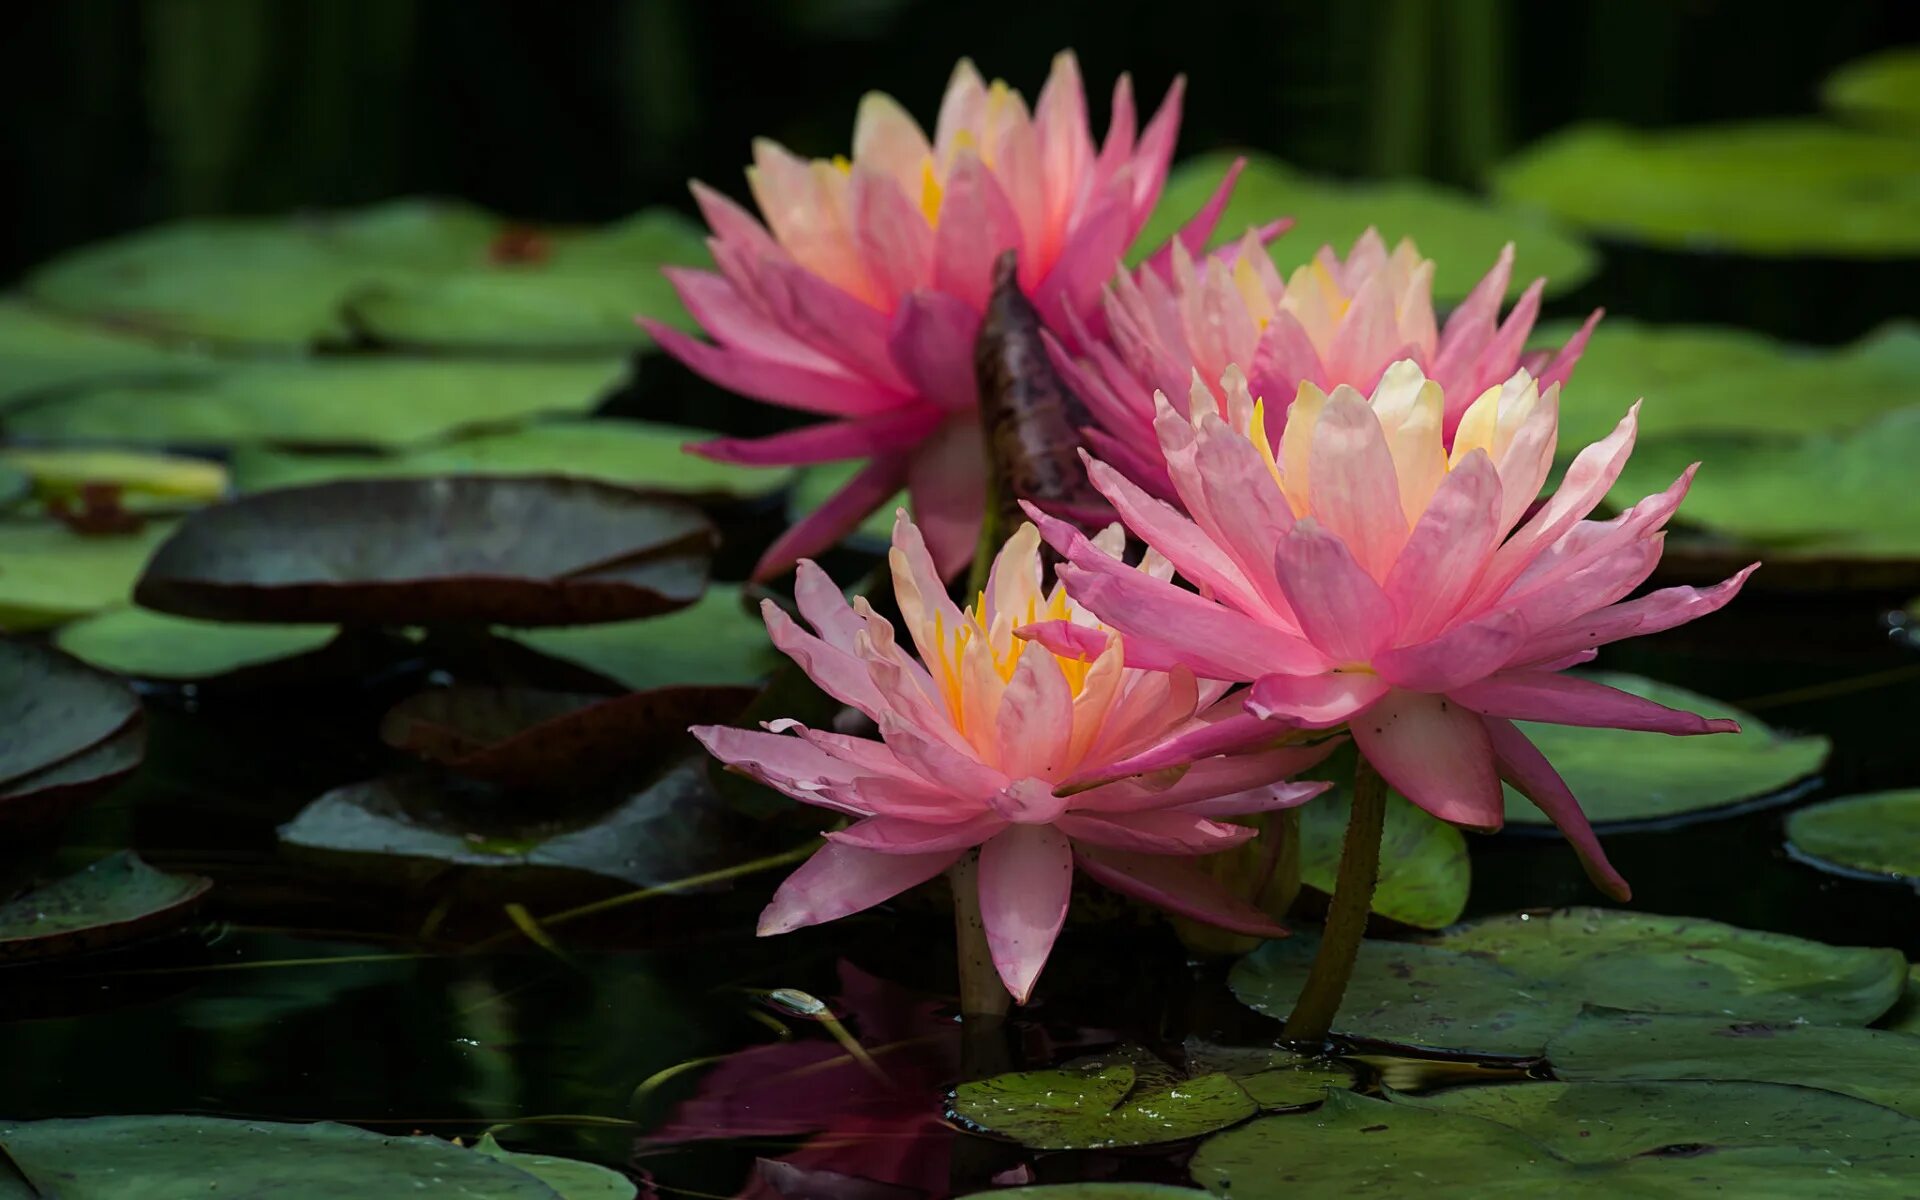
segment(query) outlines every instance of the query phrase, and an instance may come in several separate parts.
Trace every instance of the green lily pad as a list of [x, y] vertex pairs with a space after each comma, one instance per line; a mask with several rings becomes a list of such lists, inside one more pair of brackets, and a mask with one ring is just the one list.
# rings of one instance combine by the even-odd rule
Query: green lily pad
[[[1592, 822], [1600, 824], [1652, 821], [1709, 814], [1730, 804], [1778, 793], [1820, 770], [1832, 746], [1827, 738], [1816, 735], [1789, 735], [1734, 707], [1678, 687], [1637, 676], [1611, 672], [1591, 672], [1585, 677], [1671, 707], [1740, 722], [1741, 733], [1692, 737], [1521, 722], [1520, 727], [1562, 775]], [[1549, 826], [1545, 813], [1508, 787], [1506, 818], [1515, 825]]]
[[1496, 194], [1514, 204], [1531, 207], [1596, 233], [1680, 250], [1723, 251], [1772, 256], [1879, 257], [1920, 254], [1920, 144], [1909, 138], [1863, 131], [1812, 120], [1771, 120], [1641, 132], [1603, 124], [1578, 125], [1551, 135], [1498, 168], [1492, 180]]
[[124, 503], [139, 499], [180, 502], [204, 502], [219, 498], [228, 488], [228, 472], [221, 464], [192, 456], [86, 447], [0, 447], [0, 469], [25, 473], [31, 487], [44, 497], [74, 497], [90, 486], [106, 485], [121, 489]]
[[0, 1124], [0, 1145], [41, 1193], [79, 1200], [167, 1200], [216, 1195], [225, 1200], [332, 1200], [348, 1196], [445, 1195], [481, 1200], [595, 1200], [618, 1192], [561, 1190], [515, 1163], [426, 1136], [386, 1136], [335, 1123], [298, 1124], [231, 1120], [198, 1116], [121, 1116]]
[[[1473, 922], [1425, 942], [1365, 941], [1335, 1029], [1353, 1038], [1432, 1050], [1520, 1058], [1537, 1056], [1551, 1036], [1589, 1003], [1679, 1013], [1731, 1014], [1748, 1020], [1798, 1020], [1864, 1025], [1886, 1011], [1900, 995], [1906, 964], [1896, 951], [1839, 947], [1706, 921], [1598, 909], [1570, 909], [1548, 914], [1522, 914]], [[1290, 1013], [1318, 947], [1318, 935], [1301, 929], [1288, 939], [1267, 943], [1235, 965], [1228, 982], [1241, 1002], [1279, 1019]]]
[[[867, 464], [861, 462], [830, 464], [802, 469], [790, 499], [789, 520], [796, 521], [821, 507]], [[890, 542], [897, 509], [910, 506], [910, 498], [903, 490], [867, 516], [849, 537], [884, 547]]]
[[32, 495], [34, 481], [32, 476], [12, 466], [0, 465], [0, 514]]
[[351, 480], [254, 494], [193, 512], [155, 554], [134, 591], [140, 605], [176, 615], [258, 622], [402, 625], [495, 622], [518, 625], [567, 625], [655, 615], [691, 604], [704, 588], [713, 532], [705, 517], [690, 505], [599, 482], [550, 476]]
[[130, 776], [144, 761], [146, 742], [145, 721], [137, 721], [70, 758], [0, 786], [0, 819], [11, 836], [20, 837], [41, 833], [58, 823], [69, 812]]
[[1291, 1110], [1321, 1103], [1329, 1088], [1344, 1089], [1354, 1085], [1353, 1072], [1342, 1063], [1324, 1058], [1311, 1058], [1264, 1047], [1240, 1047], [1211, 1044], [1190, 1038], [1184, 1047], [1187, 1074], [1222, 1073], [1232, 1078], [1263, 1111]]
[[333, 625], [235, 624], [176, 617], [137, 608], [123, 608], [87, 617], [64, 626], [54, 634], [54, 642], [62, 651], [104, 670], [137, 679], [176, 681], [204, 681], [317, 652], [331, 643], [340, 631]]
[[[1379, 879], [1371, 907], [1376, 914], [1418, 929], [1438, 930], [1458, 920], [1466, 906], [1472, 874], [1464, 834], [1394, 793], [1389, 797], [1383, 829]], [[1305, 884], [1330, 895], [1334, 890], [1344, 834], [1350, 814], [1351, 753], [1343, 749], [1312, 776], [1336, 780], [1336, 788], [1301, 808], [1301, 879]]]
[[38, 309], [15, 298], [0, 299], [0, 406], [37, 394], [116, 379], [165, 378], [204, 374], [216, 368], [215, 360], [188, 350], [164, 345]]
[[1920, 889], [1920, 788], [1842, 797], [1798, 810], [1787, 816], [1786, 829], [1789, 847], [1796, 856], [1830, 868], [1905, 881]]
[[575, 665], [636, 692], [671, 685], [748, 685], [761, 683], [785, 660], [772, 646], [761, 618], [745, 606], [740, 585], [716, 583], [695, 603], [676, 612], [645, 620], [574, 627], [511, 631], [509, 637], [534, 651]]
[[663, 264], [705, 262], [700, 230], [680, 215], [657, 209], [599, 230], [537, 230], [516, 226], [468, 205], [428, 200], [404, 199], [357, 211], [285, 218], [200, 220], [161, 226], [69, 253], [39, 271], [26, 283], [30, 296], [50, 307], [156, 337], [294, 348], [349, 341], [357, 335], [423, 346], [607, 351], [647, 344], [632, 318], [638, 312], [682, 323], [686, 317], [657, 269]]
[[339, 479], [437, 474], [487, 475], [541, 473], [561, 474], [648, 489], [715, 497], [758, 497], [790, 485], [795, 473], [712, 461], [684, 451], [685, 444], [714, 436], [708, 431], [658, 423], [603, 419], [544, 421], [517, 429], [478, 434], [385, 456], [293, 453], [262, 447], [243, 447], [235, 453], [232, 466], [236, 486], [245, 492]]
[[546, 1183], [564, 1200], [634, 1200], [638, 1193], [637, 1187], [626, 1177], [605, 1167], [575, 1160], [503, 1149], [489, 1132], [483, 1135], [473, 1146], [473, 1152], [508, 1164]]
[[28, 960], [106, 949], [158, 933], [184, 922], [213, 884], [201, 876], [175, 875], [155, 870], [130, 851], [122, 851], [0, 906], [0, 962]]
[[952, 1113], [973, 1125], [1035, 1149], [1101, 1149], [1179, 1141], [1219, 1130], [1255, 1115], [1260, 1110], [1253, 1098], [1227, 1075], [1215, 1072], [1190, 1077], [1141, 1049], [1125, 1048], [1107, 1055], [1097, 1055], [1059, 1069], [1014, 1073], [958, 1085], [951, 1104]]
[[624, 358], [598, 358], [581, 361], [520, 361], [338, 357], [234, 363], [203, 377], [168, 382], [110, 384], [28, 403], [9, 411], [0, 422], [13, 435], [49, 439], [113, 441], [136, 444], [221, 446], [268, 443], [333, 447], [405, 448], [465, 430], [518, 422], [542, 414], [588, 412], [625, 383], [629, 366]]
[[119, 680], [45, 647], [21, 641], [0, 638], [0, 785], [6, 785], [76, 757], [135, 722], [142, 712], [138, 698]]
[[1161, 1184], [1102, 1181], [1043, 1185], [1014, 1188], [997, 1188], [987, 1192], [973, 1193], [974, 1196], [991, 1196], [1008, 1200], [1195, 1200], [1205, 1194], [1193, 1189]]
[[1820, 94], [1827, 107], [1843, 115], [1908, 131], [1920, 128], [1920, 47], [1904, 46], [1889, 49], [1843, 65], [1824, 81]]
[[170, 523], [150, 522], [137, 531], [124, 534], [82, 535], [51, 519], [0, 520], [0, 630], [24, 631], [41, 629], [102, 610], [127, 605], [138, 576], [153, 551], [172, 532]]
[[[1644, 400], [1638, 423], [1641, 438], [1681, 438], [1705, 433], [1790, 436], [1844, 430], [1920, 401], [1920, 328], [1908, 322], [1892, 323], [1847, 347], [1829, 348], [1786, 343], [1744, 330], [1712, 326], [1659, 326], [1610, 316], [1597, 327], [1561, 400], [1560, 446], [1564, 456], [1607, 435], [1636, 400]], [[1573, 323], [1555, 322], [1536, 331], [1536, 347], [1562, 345], [1575, 330]]]
[[1460, 1089], [1431, 1098], [1394, 1097], [1388, 1100], [1338, 1093], [1310, 1118], [1271, 1117], [1215, 1137], [1200, 1148], [1189, 1165], [1194, 1178], [1215, 1194], [1249, 1200], [1303, 1196], [1496, 1198], [1732, 1195], [1896, 1197], [1911, 1194], [1916, 1124], [1903, 1116], [1839, 1097], [1797, 1096], [1791, 1088], [1728, 1087], [1723, 1091], [1677, 1084], [1628, 1091], [1604, 1085], [1523, 1084]]
[[704, 760], [691, 759], [670, 769], [657, 782], [601, 811], [555, 815], [546, 804], [530, 814], [526, 805], [502, 803], [500, 796], [481, 790], [461, 789], [428, 775], [395, 776], [337, 788], [316, 799], [279, 830], [280, 845], [311, 863], [417, 887], [456, 869], [508, 875], [588, 873], [646, 888], [686, 877], [735, 847], [738, 832], [728, 827], [721, 802], [713, 794]]
[[1715, 1016], [1673, 1016], [1603, 1010], [1586, 1011], [1550, 1041], [1546, 1051], [1556, 1077], [1564, 1080], [1605, 1082], [1702, 1080], [1789, 1084], [1851, 1096], [1920, 1118], [1920, 1039], [1899, 1032], [1839, 1026], [1734, 1022]]
[[[1461, 301], [1492, 266], [1506, 243], [1516, 243], [1515, 273], [1509, 294], [1517, 295], [1536, 277], [1545, 276], [1549, 296], [1580, 286], [1598, 267], [1597, 255], [1583, 241], [1548, 220], [1507, 206], [1425, 182], [1410, 180], [1350, 183], [1313, 176], [1266, 155], [1247, 154], [1248, 162], [1217, 228], [1215, 243], [1239, 239], [1248, 229], [1285, 215], [1296, 224], [1269, 248], [1283, 273], [1309, 260], [1322, 245], [1332, 245], [1343, 256], [1367, 227], [1375, 227], [1390, 244], [1412, 236], [1424, 256], [1435, 260], [1434, 297], [1437, 304]], [[1162, 243], [1207, 201], [1236, 155], [1216, 152], [1187, 160], [1171, 172], [1161, 202], [1135, 244], [1134, 261]]]
[[1879, 1022], [1878, 1028], [1911, 1035], [1920, 1035], [1920, 964], [1913, 964], [1910, 968], [1906, 988], [1901, 999]]

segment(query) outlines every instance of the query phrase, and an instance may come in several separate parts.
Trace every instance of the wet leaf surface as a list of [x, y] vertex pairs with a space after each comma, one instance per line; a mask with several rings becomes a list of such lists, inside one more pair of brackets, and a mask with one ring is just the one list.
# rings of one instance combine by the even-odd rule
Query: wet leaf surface
[[0, 821], [14, 837], [37, 833], [53, 825], [78, 806], [103, 793], [131, 775], [144, 761], [147, 740], [144, 720], [135, 720], [115, 733], [71, 757], [0, 786]]
[[150, 521], [134, 533], [84, 536], [51, 519], [0, 520], [0, 630], [36, 630], [106, 609], [127, 605], [134, 585], [152, 552], [168, 537], [173, 527], [169, 522]]
[[1601, 234], [1680, 250], [1737, 252], [1756, 255], [1892, 256], [1920, 254], [1920, 147], [1911, 140], [1816, 121], [1787, 119], [1643, 131], [1602, 124], [1574, 125], [1532, 145], [1494, 172], [1495, 194]]
[[345, 481], [250, 495], [193, 513], [154, 557], [135, 592], [141, 605], [182, 616], [282, 623], [324, 622], [400, 625], [446, 622], [560, 625], [650, 616], [691, 604], [703, 591], [712, 529], [696, 508], [610, 485], [551, 477], [451, 478]]
[[526, 647], [590, 671], [628, 689], [639, 691], [676, 684], [745, 685], [761, 683], [786, 659], [771, 647], [761, 618], [744, 605], [740, 585], [716, 583], [692, 606], [653, 619], [564, 628], [518, 631], [509, 635]]
[[[1425, 1049], [1522, 1058], [1539, 1055], [1550, 1037], [1590, 1004], [1680, 1013], [1732, 1014], [1743, 1019], [1865, 1024], [1883, 1014], [1900, 996], [1906, 965], [1897, 951], [1834, 946], [1707, 921], [1596, 909], [1569, 909], [1547, 914], [1519, 914], [1469, 923], [1426, 942], [1364, 942], [1335, 1031], [1352, 1037]], [[1281, 1019], [1291, 1011], [1319, 943], [1315, 932], [1297, 929], [1293, 937], [1267, 943], [1234, 967], [1229, 983], [1243, 1003]]]
[[[1471, 869], [1465, 837], [1458, 829], [1431, 816], [1396, 793], [1390, 792], [1382, 836], [1380, 875], [1371, 907], [1376, 914], [1418, 929], [1438, 930], [1458, 920], [1465, 908], [1471, 884]], [[1353, 771], [1351, 752], [1343, 748], [1311, 776], [1334, 780], [1337, 786], [1301, 809], [1301, 882], [1331, 896], [1336, 880], [1343, 838], [1351, 810], [1349, 786]]]
[[1786, 822], [1788, 845], [1797, 855], [1820, 865], [1908, 881], [1920, 888], [1920, 791], [1912, 789], [1843, 797], [1797, 810], [1789, 815]]
[[1892, 48], [1843, 65], [1824, 81], [1820, 92], [1825, 105], [1843, 115], [1897, 129], [1912, 130], [1920, 127], [1920, 49], [1906, 46]]
[[[1591, 822], [1597, 825], [1713, 815], [1715, 809], [1780, 792], [1821, 769], [1832, 746], [1827, 738], [1816, 735], [1792, 736], [1737, 708], [1687, 690], [1635, 675], [1594, 671], [1585, 677], [1670, 707], [1740, 722], [1741, 733], [1691, 737], [1523, 722], [1517, 723], [1567, 782]], [[1506, 820], [1517, 825], [1551, 826], [1541, 809], [1508, 788]]]
[[599, 1165], [545, 1155], [512, 1151], [500, 1146], [490, 1132], [472, 1146], [473, 1153], [501, 1161], [546, 1183], [564, 1200], [634, 1200], [638, 1193], [636, 1186], [624, 1176]]
[[122, 851], [92, 864], [78, 872], [0, 904], [0, 962], [21, 961], [97, 951], [162, 932], [186, 920], [213, 884], [201, 876], [169, 874], [153, 869], [130, 851]]
[[[1423, 256], [1435, 261], [1434, 300], [1450, 305], [1464, 298], [1493, 265], [1505, 243], [1516, 242], [1517, 253], [1510, 295], [1517, 296], [1535, 277], [1546, 276], [1549, 296], [1573, 289], [1593, 274], [1599, 264], [1592, 249], [1564, 228], [1524, 211], [1430, 183], [1408, 180], [1349, 183], [1307, 173], [1267, 155], [1248, 153], [1249, 162], [1218, 225], [1215, 242], [1237, 240], [1250, 228], [1287, 215], [1296, 221], [1292, 229], [1270, 245], [1270, 252], [1283, 275], [1310, 260], [1323, 245], [1333, 245], [1343, 257], [1364, 230], [1373, 225], [1391, 246], [1404, 237], [1414, 238]], [[1236, 154], [1211, 152], [1183, 161], [1171, 174], [1159, 205], [1136, 242], [1135, 258], [1160, 245], [1209, 198]]]
[[971, 1124], [1035, 1149], [1086, 1149], [1149, 1145], [1200, 1136], [1245, 1120], [1260, 1111], [1254, 1099], [1228, 1076], [1215, 1071], [1190, 1077], [1139, 1048], [1124, 1048], [1104, 1055], [1095, 1055], [1059, 1069], [1015, 1073], [959, 1085], [952, 1101], [952, 1112]]
[[122, 608], [63, 625], [54, 635], [54, 644], [67, 653], [98, 668], [137, 679], [173, 681], [203, 681], [317, 652], [331, 643], [340, 631], [332, 625], [233, 624], [176, 617], [137, 608]]
[[0, 785], [9, 784], [65, 761], [102, 742], [135, 721], [141, 712], [138, 698], [120, 682], [69, 657], [28, 642], [0, 639]]

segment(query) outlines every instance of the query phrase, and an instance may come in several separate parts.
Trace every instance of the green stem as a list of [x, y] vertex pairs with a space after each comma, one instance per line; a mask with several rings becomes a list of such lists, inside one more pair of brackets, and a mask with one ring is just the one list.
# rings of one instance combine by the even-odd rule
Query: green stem
[[999, 1019], [1007, 1013], [1011, 999], [994, 965], [979, 905], [978, 876], [978, 850], [968, 853], [948, 871], [954, 899], [957, 958], [962, 1014], [969, 1022], [975, 1018]]
[[1325, 1043], [1349, 982], [1364, 935], [1377, 880], [1386, 796], [1385, 782], [1363, 755], [1357, 755], [1351, 801], [1351, 813], [1344, 839], [1338, 875], [1319, 949], [1284, 1032], [1289, 1041], [1312, 1044]]
[[997, 469], [989, 467], [980, 535], [965, 591], [962, 595], [963, 606], [985, 590], [994, 560], [1004, 540], [1000, 498], [1001, 485]]

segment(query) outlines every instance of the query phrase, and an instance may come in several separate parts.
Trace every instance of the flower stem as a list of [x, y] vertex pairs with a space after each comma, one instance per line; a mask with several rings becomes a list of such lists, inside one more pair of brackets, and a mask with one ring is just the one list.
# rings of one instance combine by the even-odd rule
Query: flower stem
[[979, 905], [978, 878], [978, 854], [977, 850], [969, 852], [948, 871], [954, 898], [958, 972], [962, 1015], [968, 1019], [1005, 1017], [1011, 999], [994, 966]]
[[1300, 996], [1284, 1029], [1287, 1039], [1301, 1043], [1325, 1043], [1351, 977], [1363, 939], [1377, 880], [1386, 796], [1385, 782], [1363, 755], [1356, 755], [1349, 822], [1344, 839], [1336, 884], [1319, 948]]

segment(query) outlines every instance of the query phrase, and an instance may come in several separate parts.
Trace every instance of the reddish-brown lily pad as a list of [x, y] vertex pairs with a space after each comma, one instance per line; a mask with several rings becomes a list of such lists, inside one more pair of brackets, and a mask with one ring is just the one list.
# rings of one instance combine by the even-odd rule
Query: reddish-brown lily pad
[[526, 688], [458, 686], [420, 692], [398, 703], [384, 718], [380, 734], [388, 744], [440, 763], [460, 774], [512, 787], [577, 785], [601, 780], [644, 765], [683, 739], [689, 724], [724, 723], [736, 717], [754, 695], [753, 689], [729, 687], [669, 687], [614, 697]]
[[102, 950], [161, 932], [185, 920], [212, 886], [211, 880], [198, 876], [170, 874], [156, 870], [130, 851], [122, 851], [0, 906], [0, 962], [39, 959]]
[[68, 759], [0, 786], [0, 824], [10, 837], [34, 833], [53, 825], [70, 811], [123, 780], [139, 767], [145, 755], [146, 736], [144, 719], [137, 718], [101, 742]]
[[155, 552], [134, 592], [138, 604], [177, 615], [236, 621], [391, 625], [489, 623], [516, 626], [576, 625], [656, 615], [690, 605], [704, 590], [715, 531], [698, 509], [684, 503], [605, 483], [557, 476], [449, 477], [344, 481], [258, 493], [197, 511]]
[[0, 640], [0, 786], [7, 786], [66, 761], [101, 743], [131, 723], [140, 713], [139, 700], [120, 680], [43, 646], [17, 640]]

